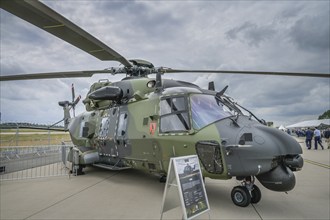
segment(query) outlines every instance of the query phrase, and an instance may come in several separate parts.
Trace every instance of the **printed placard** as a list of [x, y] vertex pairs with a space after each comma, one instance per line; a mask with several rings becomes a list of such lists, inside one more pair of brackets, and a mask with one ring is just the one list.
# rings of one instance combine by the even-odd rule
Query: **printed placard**
[[172, 206], [170, 207], [166, 204], [171, 204], [170, 201], [171, 199], [175, 204], [173, 195], [169, 199], [168, 191], [175, 186], [179, 195], [183, 212], [183, 219], [191, 219], [201, 214], [206, 212], [210, 210], [206, 192], [205, 187], [202, 176], [198, 157], [195, 155], [190, 156], [186, 156], [182, 157], [171, 158], [168, 171], [168, 175], [166, 185], [165, 187], [163, 200], [162, 213], [170, 209], [176, 208]]

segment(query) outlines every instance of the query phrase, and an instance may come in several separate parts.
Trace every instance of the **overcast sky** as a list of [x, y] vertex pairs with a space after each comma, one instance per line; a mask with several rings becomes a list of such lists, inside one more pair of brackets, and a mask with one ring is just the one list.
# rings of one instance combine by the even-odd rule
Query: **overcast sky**
[[[275, 71], [310, 72], [330, 73], [329, 1], [172, 1], [53, 1], [44, 1], [44, 3], [93, 35], [128, 59], [137, 58], [149, 60], [156, 66], [186, 69], [209, 69]], [[167, 75], [167, 78], [179, 79], [195, 83], [206, 89], [209, 81], [215, 81], [216, 89], [220, 90], [228, 84], [227, 94], [233, 97], [237, 102], [251, 110], [260, 118], [275, 122], [275, 126], [292, 124], [304, 120], [313, 120], [330, 108], [330, 79], [318, 78], [216, 74], [195, 74], [184, 73]], [[48, 33], [0, 9], [1, 15], [1, 75], [61, 71], [104, 69], [119, 66], [118, 62], [101, 61]], [[16, 81], [17, 82], [1, 82], [1, 122], [30, 122], [50, 124], [63, 118], [63, 113], [58, 101], [71, 99], [70, 86], [74, 83], [77, 95], [85, 96], [91, 84], [100, 79], [108, 78], [112, 81], [120, 80], [122, 76], [95, 75], [89, 78]], [[84, 111], [83, 103], [78, 103], [76, 114]]]

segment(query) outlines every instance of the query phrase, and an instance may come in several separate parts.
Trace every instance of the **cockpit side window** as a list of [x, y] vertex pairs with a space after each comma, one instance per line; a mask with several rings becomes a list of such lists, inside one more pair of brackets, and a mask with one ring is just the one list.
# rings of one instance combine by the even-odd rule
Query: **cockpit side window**
[[190, 130], [190, 124], [187, 103], [187, 98], [185, 97], [169, 97], [162, 99], [160, 102], [160, 133], [178, 132], [182, 132]]

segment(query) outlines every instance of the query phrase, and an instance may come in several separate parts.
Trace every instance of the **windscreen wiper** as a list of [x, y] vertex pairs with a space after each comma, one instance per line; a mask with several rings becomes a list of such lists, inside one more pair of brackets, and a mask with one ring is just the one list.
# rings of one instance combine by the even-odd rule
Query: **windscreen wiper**
[[246, 111], [252, 116], [260, 123], [264, 125], [268, 125], [267, 124], [265, 121], [265, 120], [257, 118], [252, 112], [242, 106], [237, 103], [234, 103], [241, 108]]

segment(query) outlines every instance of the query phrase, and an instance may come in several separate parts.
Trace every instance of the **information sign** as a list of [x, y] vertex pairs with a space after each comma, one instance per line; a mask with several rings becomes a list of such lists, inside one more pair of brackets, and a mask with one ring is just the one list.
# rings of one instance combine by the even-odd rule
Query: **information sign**
[[162, 213], [171, 209], [177, 207], [177, 200], [173, 194], [173, 187], [177, 188], [176, 192], [179, 193], [179, 197], [181, 205], [183, 212], [183, 219], [191, 219], [205, 212], [209, 211], [209, 205], [207, 196], [201, 172], [199, 161], [196, 155], [188, 156], [181, 157], [171, 158], [169, 166], [167, 180], [164, 192], [163, 200]]

